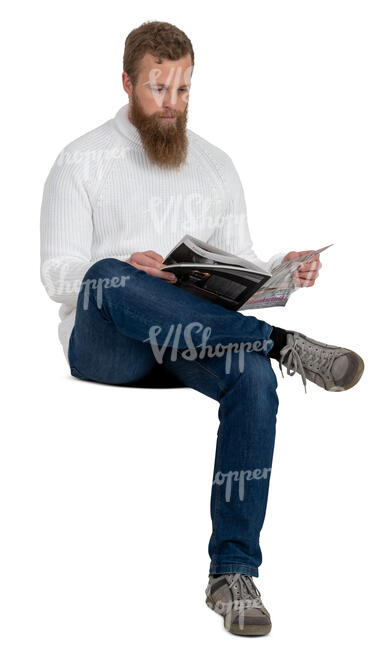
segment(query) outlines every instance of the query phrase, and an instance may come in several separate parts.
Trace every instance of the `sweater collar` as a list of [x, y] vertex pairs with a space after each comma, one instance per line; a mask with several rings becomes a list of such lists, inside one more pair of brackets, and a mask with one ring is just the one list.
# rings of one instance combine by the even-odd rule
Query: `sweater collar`
[[130, 121], [128, 117], [129, 103], [127, 103], [123, 106], [122, 106], [116, 114], [114, 120], [117, 127], [120, 132], [126, 137], [133, 142], [141, 146], [143, 146], [140, 134], [138, 129]]

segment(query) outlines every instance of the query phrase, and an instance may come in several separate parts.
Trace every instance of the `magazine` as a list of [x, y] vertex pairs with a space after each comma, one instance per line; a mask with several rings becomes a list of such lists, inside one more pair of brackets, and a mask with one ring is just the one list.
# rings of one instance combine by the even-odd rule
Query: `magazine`
[[271, 273], [250, 261], [215, 247], [190, 235], [186, 234], [169, 253], [162, 262], [166, 265], [162, 270], [174, 273], [177, 278], [176, 285], [193, 294], [236, 311], [285, 305], [293, 291], [297, 288], [293, 280], [293, 273], [300, 265], [309, 261], [315, 256], [330, 247], [327, 246], [300, 256], [296, 259], [280, 263]]

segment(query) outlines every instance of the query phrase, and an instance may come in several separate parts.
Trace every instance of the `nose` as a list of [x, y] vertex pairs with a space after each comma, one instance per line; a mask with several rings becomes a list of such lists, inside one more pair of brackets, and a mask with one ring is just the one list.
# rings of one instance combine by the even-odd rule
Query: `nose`
[[172, 106], [176, 106], [178, 99], [178, 94], [176, 88], [171, 91], [169, 90], [165, 93], [162, 104], [163, 108], [171, 108]]

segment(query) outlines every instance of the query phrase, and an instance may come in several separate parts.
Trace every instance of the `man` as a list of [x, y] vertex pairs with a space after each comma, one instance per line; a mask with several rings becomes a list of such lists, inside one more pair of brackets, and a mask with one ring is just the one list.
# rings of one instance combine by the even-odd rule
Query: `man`
[[[126, 37], [122, 81], [129, 100], [112, 119], [74, 140], [61, 151], [45, 183], [41, 215], [41, 278], [51, 298], [61, 303], [59, 335], [74, 378], [119, 385], [153, 385], [189, 386], [220, 402], [219, 425], [211, 501], [212, 533], [209, 544], [210, 568], [205, 602], [215, 611], [223, 615], [226, 628], [234, 634], [263, 635], [271, 630], [270, 616], [253, 581], [262, 559], [258, 536], [264, 523], [274, 445], [278, 400], [276, 392], [277, 383], [270, 358], [287, 365], [288, 374], [298, 373], [327, 390], [346, 390], [356, 384], [363, 371], [362, 359], [350, 350], [317, 342], [297, 332], [282, 330], [252, 316], [232, 311], [193, 295], [174, 285], [177, 277], [163, 270], [163, 259], [185, 233], [263, 266], [253, 249], [247, 221], [245, 201], [240, 180], [229, 155], [186, 128], [194, 54], [191, 42], [182, 31], [166, 22], [146, 22]], [[222, 356], [209, 353], [219, 345], [248, 344], [260, 346], [245, 353], [243, 369], [239, 366], [239, 355], [233, 355], [227, 369]], [[314, 286], [321, 265], [318, 258], [299, 268], [294, 281], [301, 286]], [[302, 252], [275, 255], [266, 265], [270, 270], [283, 259], [292, 259]], [[187, 356], [187, 350], [201, 350], [206, 329], [207, 354]], [[159, 349], [168, 350], [159, 364]]]

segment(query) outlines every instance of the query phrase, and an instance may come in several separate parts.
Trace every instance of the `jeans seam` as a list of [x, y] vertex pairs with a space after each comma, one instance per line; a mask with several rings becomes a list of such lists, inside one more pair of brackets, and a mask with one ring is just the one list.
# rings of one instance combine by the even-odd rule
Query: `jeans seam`
[[[216, 379], [222, 389], [223, 390], [227, 390], [227, 387], [219, 376], [214, 372], [210, 370], [205, 366], [200, 363], [197, 359], [193, 359], [191, 360], [186, 360], [189, 362], [193, 362], [196, 364], [207, 373]], [[182, 354], [182, 350], [178, 350], [179, 355], [181, 356]]]
[[[216, 487], [216, 492], [215, 509], [213, 526], [214, 534], [214, 546], [216, 549], [216, 532], [218, 520], [219, 506], [220, 499], [219, 498], [220, 491], [220, 487], [218, 484]], [[220, 467], [222, 446], [222, 429], [223, 415], [221, 419], [220, 428], [218, 433], [219, 437], [219, 449], [220, 451], [218, 461], [216, 468], [218, 473]], [[244, 566], [250, 569], [256, 570], [257, 567], [252, 567], [251, 565], [247, 565], [238, 563], [233, 563], [237, 566]], [[241, 379], [242, 374], [241, 372], [235, 383], [233, 384], [232, 389], [236, 386]], [[262, 355], [265, 359], [266, 357], [272, 372], [274, 372], [271, 364], [269, 358], [265, 355]], [[220, 405], [221, 413], [223, 410], [223, 404], [220, 399]], [[213, 567], [218, 567], [223, 565], [218, 564]], [[229, 564], [225, 563], [226, 566], [232, 566]], [[276, 393], [276, 387], [275, 390]]]
[[238, 566], [250, 568], [252, 569], [253, 567], [254, 569], [258, 568], [252, 565], [248, 565], [244, 563], [236, 562], [226, 562], [222, 563], [212, 564], [213, 568], [215, 568], [225, 566]]
[[[213, 526], [214, 541], [213, 542], [214, 547], [216, 547], [216, 526], [218, 518], [219, 506], [219, 498], [220, 490], [216, 487], [216, 491], [215, 508]], [[216, 378], [217, 382], [219, 383], [223, 390], [227, 390], [227, 388], [218, 375], [207, 368], [200, 363], [197, 359], [192, 359], [196, 364], [207, 373]], [[221, 461], [221, 457], [222, 439], [223, 430], [222, 423], [223, 417], [222, 415], [218, 432], [219, 443], [219, 450], [220, 452], [218, 456], [216, 468], [216, 474], [219, 469]], [[222, 404], [220, 402], [220, 408], [222, 413], [223, 409]], [[181, 357], [181, 351], [178, 351]]]
[[[151, 326], [152, 326], [152, 322], [148, 319], [144, 319], [143, 314], [143, 313], [132, 309], [128, 309], [123, 303], [119, 302], [118, 303], [121, 309], [130, 314], [134, 317], [142, 321], [143, 324], [149, 327], [151, 322]], [[102, 314], [102, 309], [97, 306], [97, 308]], [[136, 339], [141, 341], [142, 342], [146, 342], [142, 339]], [[110, 321], [114, 322], [112, 318], [110, 317]]]
[[[216, 550], [216, 538], [218, 518], [219, 511], [220, 495], [220, 486], [216, 484], [216, 494], [215, 507], [213, 527], [214, 531], [214, 540], [213, 545]], [[223, 414], [222, 413], [221, 420], [220, 425], [218, 433], [219, 439], [219, 451], [216, 468], [216, 476], [220, 469], [222, 452], [223, 432]], [[220, 406], [221, 414], [223, 411], [223, 406], [220, 401]]]

